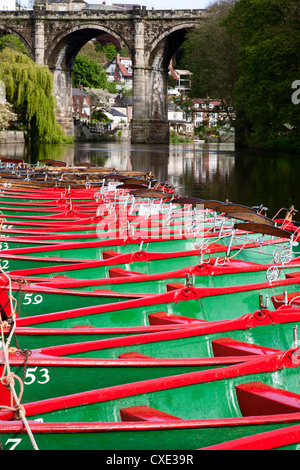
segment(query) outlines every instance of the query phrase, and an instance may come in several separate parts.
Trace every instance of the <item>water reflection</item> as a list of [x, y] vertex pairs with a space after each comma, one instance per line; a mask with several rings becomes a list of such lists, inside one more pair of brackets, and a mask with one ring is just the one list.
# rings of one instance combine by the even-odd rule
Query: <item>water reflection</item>
[[72, 145], [43, 145], [26, 147], [22, 144], [4, 145], [0, 146], [0, 154], [9, 156], [22, 157], [28, 162], [35, 163], [44, 158], [51, 158], [64, 161], [70, 166], [81, 163], [90, 162], [98, 166], [113, 168], [119, 170], [152, 172], [159, 181], [163, 182], [167, 181], [174, 185], [178, 194], [200, 197], [206, 199], [216, 199], [222, 201], [228, 198], [232, 201], [247, 205], [258, 205], [262, 203], [267, 206], [271, 217], [283, 206], [287, 207], [294, 203], [296, 208], [300, 208], [299, 176], [300, 162], [297, 156], [271, 154], [264, 152], [259, 153], [235, 151], [233, 144], [202, 144], [198, 143], [170, 145], [133, 145], [126, 142], [114, 143], [104, 142], [100, 143], [76, 143]]

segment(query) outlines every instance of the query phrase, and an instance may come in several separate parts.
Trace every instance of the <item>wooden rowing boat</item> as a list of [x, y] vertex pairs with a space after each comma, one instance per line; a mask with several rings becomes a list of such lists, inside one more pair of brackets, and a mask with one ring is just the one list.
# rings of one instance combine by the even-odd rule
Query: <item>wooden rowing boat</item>
[[291, 278], [280, 281], [276, 281], [270, 286], [269, 282], [222, 288], [202, 288], [186, 287], [182, 289], [171, 290], [163, 294], [143, 295], [138, 299], [116, 302], [109, 304], [58, 311], [57, 307], [53, 313], [40, 313], [36, 311], [32, 311], [30, 316], [15, 319], [18, 326], [55, 327], [62, 328], [80, 326], [84, 325], [93, 327], [140, 326], [147, 325], [158, 317], [170, 317], [169, 320], [175, 317], [186, 317], [197, 320], [214, 321], [232, 319], [247, 313], [253, 312], [260, 308], [267, 308], [267, 299], [269, 299], [269, 308], [272, 308], [271, 300], [275, 297], [277, 305], [296, 304], [293, 299], [288, 300], [289, 295], [299, 297], [299, 278]]
[[[72, 449], [84, 442], [84, 448], [88, 450], [128, 450], [179, 449], [183, 450], [203, 448], [221, 443], [237, 437], [243, 437], [299, 424], [298, 359], [299, 350], [292, 349], [287, 351], [272, 354], [238, 364], [222, 368], [160, 378], [88, 391], [24, 404], [26, 415], [40, 449], [45, 450]], [[1, 411], [0, 429], [5, 450], [10, 448], [12, 443], [11, 439], [19, 439], [13, 443], [21, 450], [31, 448], [32, 444], [20, 421], [13, 421], [13, 411]], [[251, 399], [244, 417], [244, 392], [246, 387]], [[266, 400], [265, 405], [259, 414], [255, 414], [261, 400]], [[258, 389], [257, 382], [261, 382], [262, 393]], [[289, 400], [293, 400], [294, 407], [289, 406]], [[265, 389], [269, 392], [269, 396], [264, 393]], [[250, 415], [252, 407], [255, 412]]]

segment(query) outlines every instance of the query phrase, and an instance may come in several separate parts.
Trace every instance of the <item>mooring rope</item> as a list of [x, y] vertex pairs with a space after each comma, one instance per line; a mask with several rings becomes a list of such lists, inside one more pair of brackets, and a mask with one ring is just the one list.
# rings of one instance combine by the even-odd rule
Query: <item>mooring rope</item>
[[[34, 437], [27, 420], [25, 416], [25, 410], [23, 406], [20, 402], [23, 394], [23, 383], [21, 379], [13, 373], [11, 372], [10, 367], [9, 358], [10, 346], [11, 339], [15, 333], [16, 323], [16, 315], [13, 300], [16, 306], [16, 300], [12, 294], [12, 282], [10, 277], [3, 270], [0, 266], [1, 273], [8, 279], [9, 285], [9, 299], [11, 308], [11, 312], [12, 326], [8, 336], [7, 340], [4, 339], [3, 324], [1, 313], [0, 314], [2, 343], [5, 362], [3, 373], [0, 381], [4, 384], [4, 379], [6, 383], [5, 386], [10, 390], [11, 394], [11, 399], [14, 398], [16, 405], [8, 408], [15, 412], [17, 415], [16, 417], [22, 421], [26, 429], [28, 435], [33, 446], [34, 450], [39, 450]], [[20, 392], [19, 396], [17, 395], [14, 384], [15, 384], [15, 378], [19, 381], [20, 385]], [[6, 377], [4, 375], [6, 371]], [[0, 406], [1, 408], [5, 406]]]

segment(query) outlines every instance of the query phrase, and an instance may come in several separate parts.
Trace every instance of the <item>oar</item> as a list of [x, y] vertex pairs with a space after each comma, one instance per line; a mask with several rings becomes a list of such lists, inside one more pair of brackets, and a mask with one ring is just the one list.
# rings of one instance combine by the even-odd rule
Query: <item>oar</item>
[[274, 226], [275, 224], [274, 220], [268, 218], [259, 214], [252, 212], [235, 211], [229, 212], [226, 211], [225, 216], [231, 218], [247, 221], [254, 223], [263, 224], [267, 225]]
[[130, 194], [134, 195], [136, 197], [145, 197], [164, 198], [170, 198], [170, 195], [168, 194], [163, 193], [162, 191], [151, 189], [132, 189], [130, 192]]
[[204, 208], [212, 209], [213, 210], [217, 210], [216, 208], [218, 207], [218, 211], [223, 211], [225, 207], [226, 209], [226, 204], [219, 201], [211, 200], [205, 200], [201, 203], [204, 205]]
[[205, 201], [202, 199], [191, 197], [177, 197], [179, 198], [174, 198], [172, 201], [172, 203], [177, 204], [201, 204]]
[[[240, 211], [251, 212], [256, 213], [256, 211], [252, 208], [239, 204], [228, 203], [227, 205], [226, 203], [226, 211], [230, 212], [235, 211]], [[216, 207], [217, 212], [218, 211], [223, 211], [224, 209], [224, 204], [220, 205], [222, 206]]]
[[157, 181], [155, 180], [152, 181], [139, 178], [125, 178], [122, 182], [125, 184], [140, 184], [144, 186], [148, 187], [148, 186], [150, 182], [152, 183]]
[[134, 183], [121, 183], [115, 188], [120, 189], [147, 189], [147, 185], [140, 184]]
[[248, 222], [250, 223], [238, 223], [234, 225], [234, 229], [243, 230], [245, 231], [259, 233], [277, 237], [282, 238], [286, 238], [290, 239], [292, 237], [292, 233], [277, 227], [264, 224], [252, 223]]

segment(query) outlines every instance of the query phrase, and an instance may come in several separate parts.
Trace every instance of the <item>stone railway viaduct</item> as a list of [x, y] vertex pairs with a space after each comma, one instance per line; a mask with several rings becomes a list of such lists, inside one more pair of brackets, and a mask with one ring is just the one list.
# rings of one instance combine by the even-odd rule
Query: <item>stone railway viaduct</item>
[[74, 134], [72, 114], [72, 68], [75, 57], [84, 44], [96, 37], [109, 34], [119, 41], [121, 47], [126, 47], [131, 56], [133, 67], [133, 118], [131, 124], [131, 143], [167, 142], [169, 138], [169, 130], [167, 112], [167, 88], [168, 66], [175, 52], [183, 42], [187, 31], [196, 26], [205, 19], [206, 10], [148, 10], [138, 5], [131, 10], [122, 10], [60, 11], [48, 11], [41, 5], [30, 11], [8, 11], [0, 12], [0, 35], [9, 34], [17, 36], [27, 48], [33, 60], [38, 64], [48, 66], [54, 77], [54, 90], [57, 100], [57, 120], [69, 136]]

